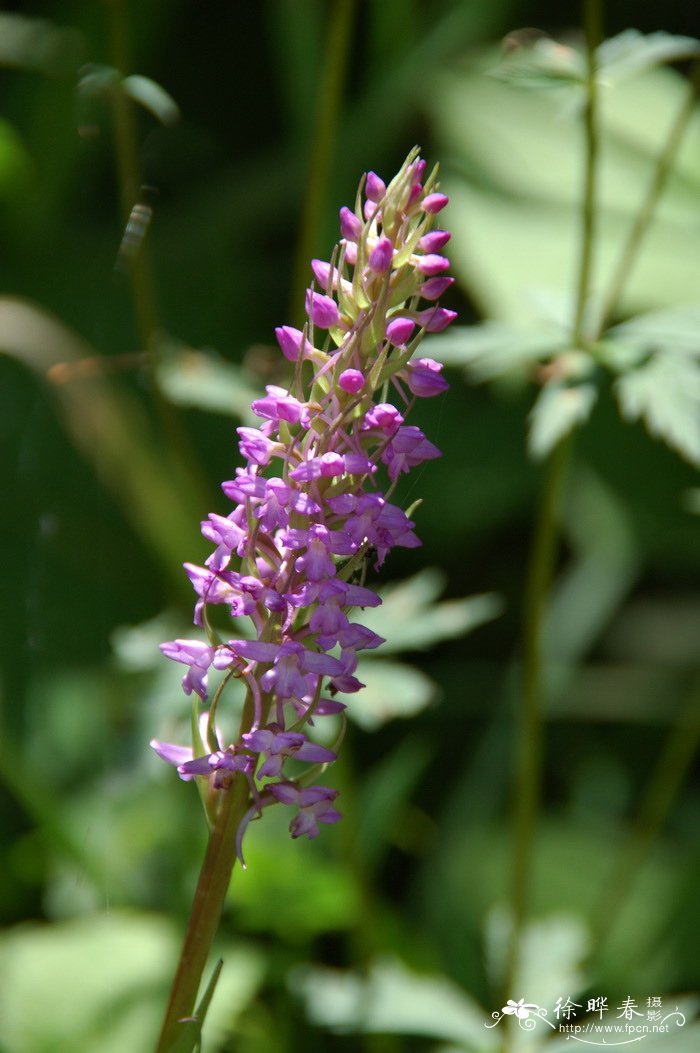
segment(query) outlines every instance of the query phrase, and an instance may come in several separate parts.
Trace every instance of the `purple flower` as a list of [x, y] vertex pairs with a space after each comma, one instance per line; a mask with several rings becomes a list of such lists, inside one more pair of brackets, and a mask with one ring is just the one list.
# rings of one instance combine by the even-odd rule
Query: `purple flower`
[[305, 835], [312, 839], [319, 835], [318, 823], [331, 824], [340, 820], [343, 816], [331, 805], [338, 795], [338, 791], [319, 786], [301, 788], [291, 783], [280, 783], [270, 787], [271, 793], [282, 803], [296, 805], [300, 810], [290, 824], [290, 831], [293, 838]]
[[370, 202], [378, 203], [386, 196], [386, 185], [380, 177], [372, 171], [367, 173], [365, 185], [365, 193]]
[[439, 307], [433, 307], [426, 310], [419, 312], [418, 317], [419, 323], [424, 327], [427, 332], [435, 333], [440, 332], [447, 328], [457, 316], [455, 312]]
[[194, 691], [204, 700], [207, 696], [207, 675], [214, 659], [215, 649], [198, 640], [192, 640], [176, 639], [175, 641], [162, 643], [159, 648], [163, 654], [172, 660], [185, 664], [190, 667], [182, 681], [183, 690], [188, 696]]
[[439, 193], [432, 193], [424, 198], [421, 205], [423, 211], [431, 215], [440, 212], [448, 203], [449, 199], [446, 195]]
[[252, 403], [252, 409], [259, 416], [277, 422], [283, 420], [293, 424], [300, 423], [305, 427], [309, 427], [309, 415], [306, 406], [284, 389], [273, 385], [266, 386], [267, 397], [256, 400]]
[[361, 236], [363, 227], [361, 220], [348, 207], [344, 206], [340, 210], [340, 228], [342, 236], [350, 242], [357, 242]]
[[431, 397], [445, 392], [449, 387], [448, 383], [441, 375], [443, 365], [429, 358], [423, 358], [408, 363], [405, 373], [406, 380], [411, 391], [418, 397]]
[[[414, 150], [397, 176], [387, 184], [375, 172], [368, 172], [354, 209], [340, 209], [341, 241], [328, 258], [311, 261], [315, 285], [306, 291], [305, 308], [312, 332], [330, 330], [316, 349], [304, 329], [283, 325], [274, 330], [283, 357], [296, 365], [288, 388], [270, 384], [251, 407], [262, 423], [238, 429], [238, 447], [245, 463], [221, 487], [234, 508], [210, 513], [201, 530], [214, 549], [202, 566], [189, 562], [185, 568], [196, 594], [195, 623], [207, 629], [209, 640], [176, 640], [161, 645], [167, 657], [186, 666], [182, 689], [206, 699], [209, 668], [228, 671], [192, 748], [154, 741], [154, 749], [186, 779], [207, 778], [210, 784], [205, 800], [211, 821], [217, 812], [217, 789], [224, 790], [235, 776], [249, 797], [235, 837], [238, 854], [247, 822], [277, 801], [297, 806], [290, 827], [293, 836], [317, 836], [319, 824], [336, 822], [335, 790], [304, 786], [285, 773], [287, 760], [324, 764], [336, 759], [333, 751], [308, 741], [305, 726], [345, 709], [332, 696], [338, 692], [351, 695], [363, 687], [357, 675], [357, 652], [378, 647], [384, 640], [363, 624], [361, 608], [378, 606], [380, 599], [372, 590], [349, 581], [374, 549], [377, 569], [395, 547], [413, 548], [421, 544], [404, 510], [388, 501], [381, 489], [440, 452], [418, 428], [403, 423], [414, 396], [431, 397], [447, 389], [438, 361], [410, 358], [425, 331], [440, 332], [456, 316], [436, 302], [453, 280], [443, 274], [450, 262], [439, 254], [449, 239], [448, 231], [432, 229], [435, 216], [448, 201]], [[240, 728], [232, 735], [234, 714], [225, 711], [229, 679], [235, 678], [247, 692]], [[208, 606], [226, 607], [235, 625], [227, 644], [216, 644], [223, 611], [209, 619]], [[397, 406], [381, 400], [389, 380], [394, 383]]]
[[275, 778], [281, 775], [284, 760], [288, 757], [294, 757], [298, 760], [314, 763], [329, 763], [337, 758], [334, 752], [319, 745], [309, 742], [303, 734], [283, 731], [278, 724], [271, 724], [266, 727], [243, 735], [241, 740], [247, 748], [255, 753], [263, 754], [266, 758], [256, 774], [261, 778]]
[[358, 369], [346, 369], [340, 375], [338, 379], [338, 385], [341, 389], [350, 394], [356, 394], [360, 392], [364, 386], [365, 380], [364, 376]]
[[328, 329], [337, 326], [339, 322], [339, 313], [337, 304], [331, 297], [308, 289], [306, 296], [306, 313], [316, 327], [323, 329]]
[[454, 282], [453, 277], [444, 276], [431, 278], [420, 286], [420, 293], [423, 298], [430, 301], [438, 300]]
[[370, 269], [378, 273], [384, 273], [389, 270], [392, 262], [393, 254], [393, 248], [390, 240], [385, 237], [380, 238], [370, 254], [368, 262]]
[[426, 460], [440, 456], [440, 452], [433, 444], [428, 441], [420, 429], [414, 426], [405, 426], [400, 428], [383, 454], [381, 459], [387, 464], [390, 479], [394, 481], [400, 473], [407, 472], [412, 468]]
[[389, 322], [386, 328], [386, 337], [393, 346], [400, 346], [405, 344], [410, 338], [412, 333], [415, 328], [415, 322], [411, 319], [403, 317], [396, 317]]

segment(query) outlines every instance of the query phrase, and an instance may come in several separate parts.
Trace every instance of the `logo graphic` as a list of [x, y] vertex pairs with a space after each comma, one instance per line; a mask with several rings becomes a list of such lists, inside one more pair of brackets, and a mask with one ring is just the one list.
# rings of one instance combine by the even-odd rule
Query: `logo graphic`
[[[517, 1019], [520, 1028], [527, 1031], [534, 1030], [541, 1021], [552, 1030], [565, 1034], [567, 1038], [584, 1044], [609, 1047], [638, 1043], [651, 1035], [668, 1034], [676, 1027], [684, 1027], [687, 1017], [677, 1008], [664, 1014], [661, 996], [649, 996], [643, 1008], [629, 995], [614, 1010], [609, 1007], [607, 997], [599, 996], [588, 999], [582, 1019], [577, 1020], [577, 1011], [583, 1009], [583, 1004], [575, 1003], [570, 996], [558, 998], [553, 1010], [554, 1019], [550, 1019], [547, 1008], [520, 999], [516, 1001], [510, 998], [502, 1009], [491, 1014], [493, 1023], [484, 1023], [486, 1028], [496, 1027], [505, 1016]], [[613, 1012], [613, 1017], [604, 1019], [604, 1015]]]

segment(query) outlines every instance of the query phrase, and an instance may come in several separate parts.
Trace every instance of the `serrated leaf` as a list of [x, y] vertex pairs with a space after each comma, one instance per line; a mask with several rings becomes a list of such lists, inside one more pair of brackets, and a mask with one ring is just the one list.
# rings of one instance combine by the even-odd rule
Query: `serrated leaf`
[[541, 390], [529, 415], [528, 449], [531, 455], [537, 459], [545, 457], [574, 427], [585, 422], [588, 418], [597, 397], [597, 388], [592, 384], [568, 385], [558, 381], [549, 381]]
[[603, 42], [596, 51], [599, 74], [606, 83], [616, 82], [635, 75], [658, 65], [684, 60], [700, 54], [700, 41], [687, 36], [675, 35], [660, 31], [649, 34], [643, 34], [635, 29], [629, 29]]
[[122, 90], [133, 100], [149, 112], [166, 127], [177, 123], [180, 117], [179, 107], [173, 98], [161, 85], [149, 78], [135, 73], [123, 79], [121, 83]]
[[651, 436], [660, 438], [695, 465], [700, 466], [700, 365], [683, 354], [661, 351], [656, 354], [643, 366], [620, 377], [614, 386], [621, 413], [628, 421], [642, 420]]
[[647, 353], [664, 349], [681, 351], [696, 355], [700, 354], [700, 304], [694, 303], [663, 310], [650, 312], [634, 317], [608, 331], [605, 337], [627, 345], [632, 344], [637, 349]]

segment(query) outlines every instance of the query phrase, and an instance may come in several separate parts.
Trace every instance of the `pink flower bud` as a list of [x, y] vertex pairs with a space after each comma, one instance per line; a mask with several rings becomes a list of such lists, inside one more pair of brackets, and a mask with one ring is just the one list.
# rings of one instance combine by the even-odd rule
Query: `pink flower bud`
[[337, 305], [331, 297], [317, 293], [308, 288], [306, 295], [306, 312], [308, 316], [318, 328], [327, 329], [337, 325], [339, 321], [339, 313]]
[[418, 258], [416, 265], [416, 269], [428, 276], [433, 276], [449, 268], [450, 262], [448, 258], [434, 254], [428, 254]]
[[449, 199], [446, 195], [439, 193], [433, 193], [426, 196], [423, 201], [421, 206], [422, 210], [430, 214], [436, 214], [444, 208], [448, 203]]
[[[283, 326], [275, 329], [275, 333], [278, 343], [283, 354], [289, 361], [296, 361], [299, 356], [303, 335], [301, 331], [290, 326]], [[305, 350], [312, 347], [307, 340]]]
[[405, 344], [409, 339], [415, 327], [415, 322], [408, 318], [399, 317], [391, 320], [386, 327], [386, 337], [393, 346], [399, 346]]
[[382, 237], [378, 241], [375, 247], [370, 254], [368, 263], [370, 268], [377, 273], [385, 273], [391, 266], [393, 255], [393, 248], [390, 240], [386, 237]]
[[434, 277], [423, 283], [420, 287], [421, 296], [425, 299], [430, 301], [437, 300], [454, 282], [454, 278], [445, 276], [441, 277]]
[[432, 307], [418, 313], [418, 317], [419, 323], [424, 327], [427, 332], [435, 333], [440, 332], [447, 328], [457, 316], [457, 312], [440, 307]]
[[420, 248], [427, 253], [433, 253], [437, 252], [449, 241], [451, 236], [450, 232], [441, 230], [433, 230], [421, 238], [418, 243]]
[[378, 207], [377, 203], [369, 199], [367, 199], [364, 204], [363, 209], [363, 213], [366, 220], [369, 221], [378, 213]]
[[343, 390], [351, 394], [357, 394], [363, 388], [365, 380], [364, 376], [359, 370], [353, 369], [347, 369], [342, 372], [338, 380], [338, 386]]
[[345, 241], [340, 243], [345, 247], [344, 259], [350, 266], [355, 266], [357, 259], [357, 245], [352, 241]]
[[340, 210], [340, 227], [342, 236], [349, 241], [356, 242], [360, 237], [362, 233], [362, 224], [359, 218], [347, 206], [343, 206]]
[[383, 180], [375, 173], [373, 171], [368, 172], [365, 184], [365, 194], [368, 199], [376, 203], [380, 202], [386, 193], [386, 186]]
[[316, 259], [311, 260], [311, 268], [315, 278], [319, 286], [324, 289], [328, 287], [331, 270], [334, 274], [333, 280], [335, 283], [335, 268], [331, 268], [330, 263]]

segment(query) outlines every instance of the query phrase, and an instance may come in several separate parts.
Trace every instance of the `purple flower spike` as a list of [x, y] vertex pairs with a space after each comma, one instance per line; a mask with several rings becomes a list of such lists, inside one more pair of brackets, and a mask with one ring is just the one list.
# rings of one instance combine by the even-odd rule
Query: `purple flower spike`
[[[448, 201], [414, 149], [396, 177], [386, 184], [375, 172], [367, 172], [356, 208], [340, 208], [341, 241], [326, 258], [311, 261], [314, 283], [306, 292], [305, 305], [314, 341], [301, 329], [282, 324], [274, 332], [283, 357], [294, 365], [287, 388], [272, 384], [251, 404], [260, 424], [237, 428], [238, 448], [244, 461], [220, 487], [231, 505], [211, 513], [201, 527], [213, 550], [203, 562], [185, 566], [196, 596], [194, 620], [208, 639], [180, 639], [162, 644], [163, 654], [186, 667], [182, 690], [206, 700], [209, 669], [224, 672], [211, 710], [195, 701], [200, 723], [191, 748], [154, 740], [152, 748], [186, 780], [207, 780], [205, 804], [213, 821], [221, 798], [233, 785], [240, 794], [243, 817], [235, 833], [235, 850], [242, 861], [242, 841], [248, 822], [276, 803], [292, 805], [291, 836], [316, 838], [321, 825], [337, 822], [336, 791], [292, 778], [297, 763], [325, 765], [335, 760], [335, 752], [308, 740], [308, 728], [345, 711], [335, 694], [352, 695], [363, 688], [357, 655], [385, 642], [363, 623], [363, 610], [381, 603], [376, 593], [353, 579], [367, 559], [378, 569], [394, 549], [420, 546], [413, 521], [385, 496], [404, 473], [440, 454], [419, 428], [403, 423], [415, 397], [434, 397], [447, 389], [439, 361], [412, 357], [425, 332], [440, 332], [456, 315], [435, 303], [453, 281], [443, 273], [449, 264], [440, 253], [450, 236], [432, 219]], [[245, 704], [226, 713], [228, 694], [233, 684], [246, 693]], [[391, 381], [396, 405], [383, 400]], [[233, 628], [222, 634], [222, 618], [229, 615]]]
[[385, 273], [391, 266], [393, 255], [393, 248], [389, 239], [385, 237], [380, 238], [375, 247], [370, 254], [368, 262], [370, 269], [378, 273]]
[[339, 321], [339, 315], [338, 306], [332, 298], [309, 289], [306, 295], [306, 311], [308, 316], [319, 329], [327, 329], [337, 326]]

